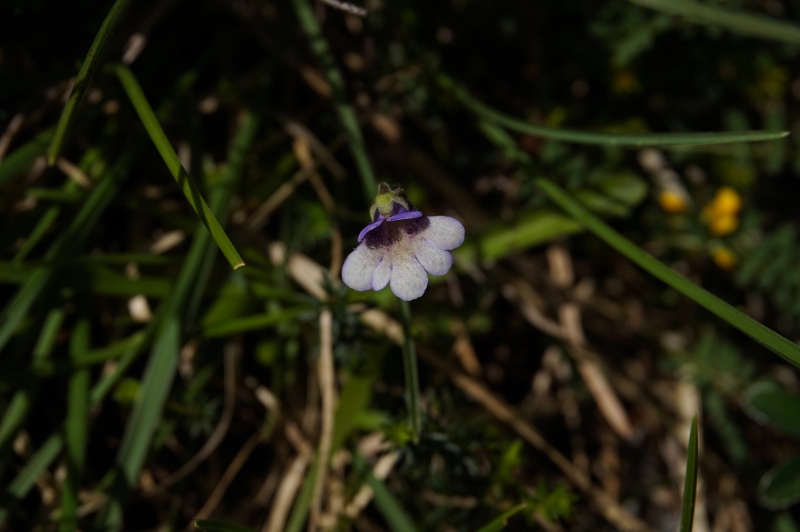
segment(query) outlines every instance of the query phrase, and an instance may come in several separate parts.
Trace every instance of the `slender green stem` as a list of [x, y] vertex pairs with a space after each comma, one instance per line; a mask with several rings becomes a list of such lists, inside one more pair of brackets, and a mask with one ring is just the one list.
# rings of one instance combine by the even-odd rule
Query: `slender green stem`
[[789, 136], [789, 131], [735, 131], [688, 133], [615, 134], [616, 133], [569, 130], [539, 125], [504, 114], [484, 104], [473, 97], [466, 89], [444, 74], [440, 74], [437, 79], [440, 86], [452, 94], [480, 118], [518, 132], [550, 139], [581, 144], [629, 147], [662, 146], [700, 146], [747, 142], [778, 140]]
[[308, 0], [291, 0], [301, 26], [309, 41], [309, 45], [332, 89], [333, 93], [335, 108], [341, 124], [349, 138], [349, 147], [359, 172], [364, 192], [367, 198], [368, 204], [372, 202], [377, 191], [376, 181], [366, 151], [364, 138], [360, 130], [355, 113], [347, 100], [343, 78], [330, 51], [326, 40], [316, 19], [312, 8]]
[[765, 346], [800, 369], [800, 347], [774, 331], [754, 320], [674, 271], [647, 253], [615, 231], [572, 199], [566, 191], [547, 179], [539, 178], [534, 181], [546, 195], [579, 222], [601, 239], [651, 274], [685, 295]]
[[406, 385], [406, 398], [409, 411], [409, 418], [412, 431], [412, 438], [414, 443], [418, 443], [421, 430], [421, 406], [419, 386], [419, 379], [415, 346], [411, 334], [411, 315], [410, 304], [406, 301], [400, 301], [400, 307], [401, 311], [404, 336], [403, 351], [404, 369]]

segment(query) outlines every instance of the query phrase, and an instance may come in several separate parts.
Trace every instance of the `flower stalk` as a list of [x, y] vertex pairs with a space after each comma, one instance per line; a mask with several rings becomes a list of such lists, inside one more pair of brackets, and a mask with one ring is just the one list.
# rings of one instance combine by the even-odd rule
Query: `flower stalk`
[[412, 434], [412, 440], [415, 444], [419, 442], [419, 438], [421, 431], [421, 405], [417, 361], [414, 342], [411, 336], [411, 312], [409, 302], [400, 300], [400, 306], [404, 336], [403, 349], [403, 355], [407, 406], [409, 414], [409, 422]]

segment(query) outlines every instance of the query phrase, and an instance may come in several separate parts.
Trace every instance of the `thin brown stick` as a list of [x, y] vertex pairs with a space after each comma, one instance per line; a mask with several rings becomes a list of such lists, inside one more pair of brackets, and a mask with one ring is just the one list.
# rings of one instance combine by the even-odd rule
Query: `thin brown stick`
[[334, 365], [333, 361], [332, 314], [328, 308], [320, 313], [320, 354], [318, 364], [318, 375], [322, 401], [321, 416], [321, 430], [318, 451], [318, 465], [311, 506], [308, 525], [308, 531], [316, 530], [321, 513], [323, 489], [325, 485], [331, 449], [334, 426], [334, 416], [336, 405], [336, 397]]
[[286, 423], [286, 437], [295, 447], [298, 454], [286, 470], [276, 494], [269, 517], [263, 528], [263, 532], [282, 532], [285, 528], [286, 521], [293, 502], [304, 480], [304, 475], [311, 461], [313, 454], [311, 447], [305, 440], [297, 427], [292, 423]]

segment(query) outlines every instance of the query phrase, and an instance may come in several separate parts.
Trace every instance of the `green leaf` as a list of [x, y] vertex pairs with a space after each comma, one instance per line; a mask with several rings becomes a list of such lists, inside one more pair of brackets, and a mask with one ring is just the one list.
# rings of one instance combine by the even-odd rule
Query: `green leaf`
[[601, 239], [652, 275], [686, 296], [762, 344], [795, 366], [800, 368], [800, 347], [779, 334], [749, 317], [668, 267], [619, 234], [583, 207], [559, 186], [547, 179], [538, 178], [533, 180], [546, 195], [579, 222]]
[[523, 511], [528, 507], [528, 503], [522, 503], [513, 507], [500, 515], [479, 529], [478, 532], [496, 532], [505, 528], [509, 518]]
[[114, 69], [155, 146], [158, 150], [173, 177], [181, 188], [186, 198], [210, 233], [212, 237], [232, 267], [236, 269], [245, 264], [218, 221], [212, 210], [207, 204], [183, 167], [172, 147], [138, 83], [130, 70], [121, 65], [117, 65]]
[[61, 115], [48, 153], [48, 164], [55, 164], [63, 145], [68, 130], [74, 118], [78, 106], [91, 83], [93, 76], [104, 53], [110, 37], [129, 1], [130, 0], [116, 0], [99, 30], [79, 71], [69, 98]]
[[518, 132], [547, 138], [575, 143], [611, 146], [639, 147], [652, 146], [693, 146], [762, 141], [781, 139], [789, 135], [788, 131], [705, 132], [699, 133], [616, 134], [599, 132], [587, 132], [561, 129], [538, 125], [514, 118], [495, 110], [473, 98], [466, 90], [458, 85], [450, 78], [441, 74], [438, 79], [440, 85], [454, 94], [463, 104], [480, 117]]
[[763, 424], [771, 424], [795, 436], [800, 436], [800, 396], [788, 392], [775, 383], [764, 381], [752, 384], [743, 395], [743, 407], [750, 417]]
[[31, 141], [16, 149], [0, 162], [0, 186], [7, 181], [24, 176], [30, 169], [37, 157], [42, 156], [46, 150], [48, 145], [53, 137], [54, 133], [54, 129], [48, 129], [41, 133]]
[[213, 519], [199, 519], [194, 521], [194, 525], [195, 529], [205, 532], [253, 532], [252, 529], [243, 526], [229, 521]]
[[771, 509], [782, 509], [800, 501], [800, 456], [797, 456], [770, 469], [762, 478], [758, 486], [758, 495], [762, 504]]
[[693, 525], [693, 521], [696, 497], [697, 473], [697, 456], [698, 452], [697, 433], [697, 414], [695, 414], [692, 420], [687, 451], [687, 459], [682, 504], [680, 532], [691, 532]]
[[371, 487], [373, 491], [375, 504], [386, 520], [392, 530], [399, 532], [413, 532], [417, 529], [412, 520], [385, 484], [379, 480], [370, 472], [366, 479], [366, 484]]
[[629, 2], [667, 14], [680, 16], [697, 23], [721, 27], [725, 29], [740, 32], [744, 34], [765, 39], [794, 44], [800, 44], [800, 26], [787, 22], [756, 14], [730, 9], [721, 9], [692, 0], [629, 0]]

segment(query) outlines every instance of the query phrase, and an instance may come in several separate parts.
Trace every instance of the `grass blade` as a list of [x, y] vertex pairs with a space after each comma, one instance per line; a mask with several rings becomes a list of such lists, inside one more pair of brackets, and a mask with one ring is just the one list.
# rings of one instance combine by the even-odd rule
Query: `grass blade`
[[130, 0], [116, 0], [100, 28], [80, 69], [68, 100], [58, 122], [55, 133], [48, 152], [48, 164], [54, 165], [61, 151], [68, 130], [73, 120], [78, 107], [91, 82], [98, 65], [105, 51], [108, 41], [129, 1]]
[[787, 22], [756, 14], [728, 9], [720, 9], [691, 0], [627, 0], [634, 4], [668, 14], [680, 16], [699, 23], [716, 26], [759, 38], [793, 44], [800, 44], [800, 26]]
[[202, 197], [195, 184], [193, 184], [161, 127], [141, 88], [130, 70], [121, 65], [116, 65], [115, 71], [150, 137], [168, 168], [190, 204], [193, 208], [232, 267], [236, 269], [245, 264], [218, 221], [213, 212]]
[[[68, 383], [67, 412], [65, 428], [66, 432], [65, 437], [67, 456], [68, 476], [63, 485], [62, 496], [62, 511], [60, 529], [66, 532], [77, 529], [78, 494], [85, 467], [89, 427], [89, 397], [90, 373], [88, 369], [75, 369]], [[73, 363], [77, 362], [85, 351], [89, 349], [89, 335], [90, 331], [88, 321], [83, 320], [73, 329], [70, 348], [70, 358]]]
[[697, 146], [775, 140], [785, 138], [789, 135], [788, 131], [705, 132], [701, 133], [663, 133], [641, 134], [617, 134], [568, 130], [533, 124], [502, 113], [480, 102], [469, 94], [467, 90], [445, 75], [439, 75], [438, 80], [440, 86], [454, 94], [463, 104], [480, 117], [518, 132], [550, 139], [582, 144], [629, 147], [662, 146]]
[[697, 434], [697, 415], [695, 414], [692, 420], [688, 445], [686, 470], [683, 494], [680, 528], [680, 532], [691, 532], [693, 525], [693, 521], [696, 495], [697, 473], [697, 455], [698, 451]]
[[597, 236], [648, 272], [754, 339], [795, 366], [800, 368], [800, 347], [774, 331], [749, 317], [671, 269], [622, 236], [571, 198], [569, 194], [557, 185], [547, 179], [539, 178], [534, 181], [548, 197]]
[[[117, 479], [107, 507], [99, 516], [101, 528], [117, 529], [121, 526], [122, 512], [121, 499], [128, 490], [135, 485], [156, 431], [177, 369], [182, 327], [192, 295], [202, 291], [196, 287], [206, 285], [197, 281], [206, 269], [206, 263], [214, 261], [215, 254], [211, 253], [211, 233], [199, 230], [195, 235], [173, 291], [163, 303], [153, 322], [159, 324], [153, 348], [142, 378], [140, 391], [125, 429], [117, 458], [122, 478]], [[234, 164], [215, 188], [212, 197], [212, 204], [220, 215], [227, 211], [229, 200], [243, 169], [241, 164]], [[230, 160], [249, 150], [256, 126], [254, 119], [247, 117], [241, 126], [240, 133], [250, 142], [235, 142]], [[126, 354], [123, 359], [133, 359]]]
[[228, 521], [213, 519], [199, 519], [194, 521], [194, 528], [204, 532], [252, 532], [252, 530], [241, 525]]

